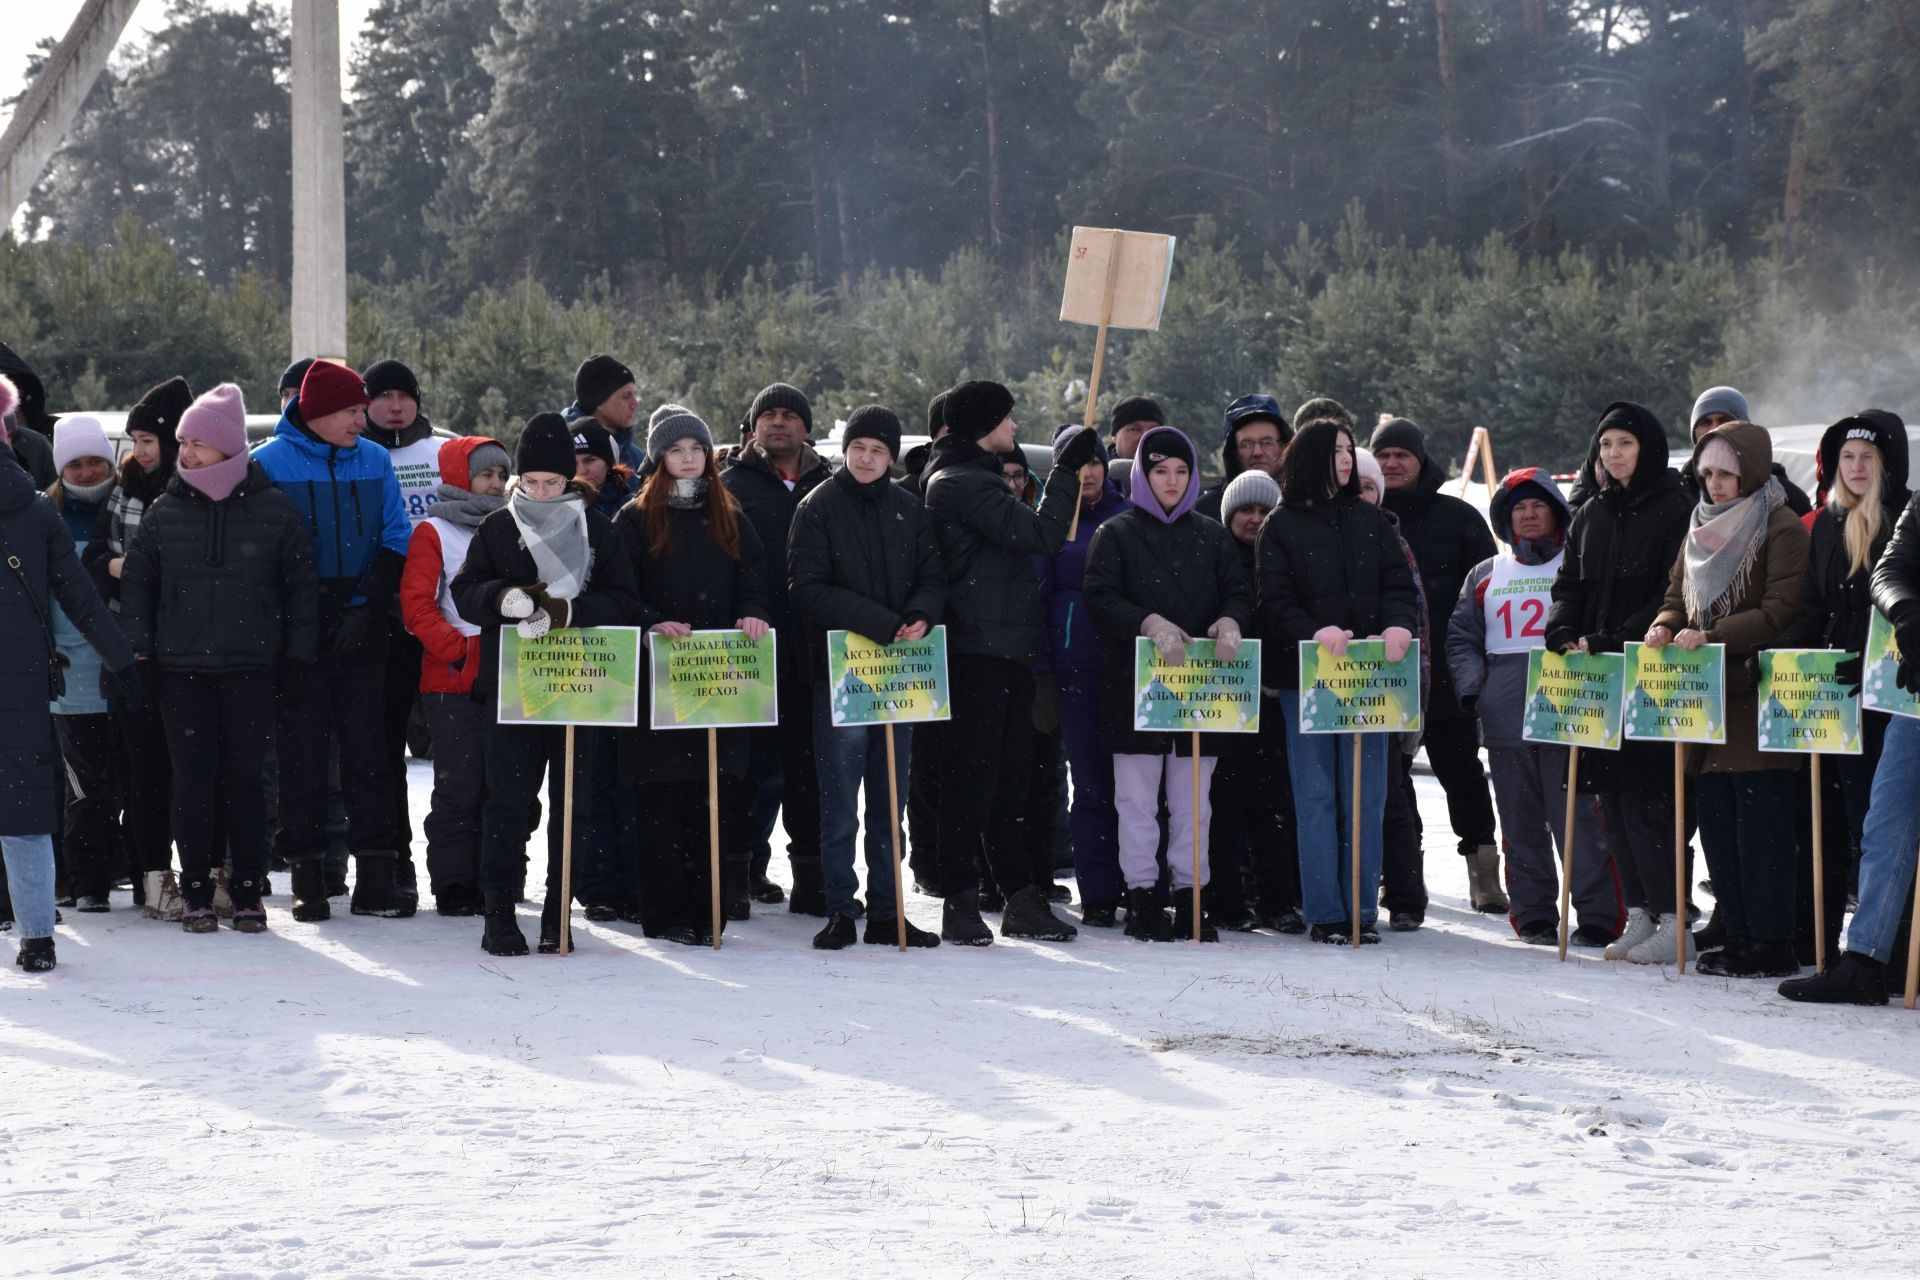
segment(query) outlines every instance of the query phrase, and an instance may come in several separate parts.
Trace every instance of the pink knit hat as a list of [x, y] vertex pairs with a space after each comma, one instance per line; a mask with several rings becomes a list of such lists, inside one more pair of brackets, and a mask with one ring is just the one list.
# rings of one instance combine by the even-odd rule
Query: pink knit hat
[[228, 459], [247, 451], [245, 412], [241, 389], [233, 383], [223, 383], [200, 396], [182, 415], [175, 433], [177, 440], [194, 439], [218, 449]]
[[0, 375], [0, 444], [11, 444], [5, 422], [6, 417], [13, 413], [19, 404], [19, 395], [15, 385], [6, 375]]

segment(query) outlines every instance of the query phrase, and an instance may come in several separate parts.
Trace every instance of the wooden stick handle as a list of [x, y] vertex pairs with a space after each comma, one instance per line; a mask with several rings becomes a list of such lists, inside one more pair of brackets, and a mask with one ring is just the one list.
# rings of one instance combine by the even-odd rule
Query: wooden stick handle
[[[1076, 486], [1074, 511], [1066, 538], [1067, 542], [1071, 543], [1077, 541], [1077, 534], [1083, 502], [1082, 491]], [[1075, 473], [1076, 483], [1078, 479], [1078, 473]]]
[[890, 721], [885, 726], [885, 746], [887, 761], [889, 812], [891, 829], [893, 885], [896, 906], [897, 940], [899, 950], [903, 953], [907, 950], [906, 915], [902, 874], [902, 844], [897, 764], [895, 757], [895, 727]]
[[1675, 899], [1672, 913], [1676, 923], [1676, 971], [1683, 976], [1687, 971], [1687, 948], [1690, 926], [1687, 914], [1686, 847], [1684, 780], [1685, 776], [1685, 743], [1674, 743], [1674, 823]]
[[1197, 943], [1202, 940], [1201, 834], [1201, 734], [1196, 730], [1191, 734], [1192, 815], [1192, 940]]
[[1363, 737], [1357, 732], [1353, 736], [1352, 759], [1352, 787], [1350, 832], [1351, 920], [1351, 945], [1357, 949], [1361, 944], [1361, 922], [1362, 918], [1361, 895], [1362, 883], [1361, 860], [1361, 829], [1362, 809], [1361, 786]]
[[559, 931], [559, 955], [571, 955], [570, 923], [572, 899], [571, 890], [571, 867], [573, 848], [573, 816], [574, 804], [576, 727], [571, 723], [565, 726], [564, 742], [565, 760], [564, 773]]
[[1815, 938], [1816, 972], [1825, 972], [1826, 966], [1825, 931], [1823, 809], [1821, 757], [1816, 753], [1811, 756], [1812, 818], [1812, 896]]
[[1570, 748], [1567, 778], [1567, 798], [1565, 806], [1562, 879], [1559, 912], [1559, 959], [1564, 962], [1567, 957], [1575, 843], [1577, 792], [1577, 775], [1580, 747], [1575, 745]]
[[1907, 957], [1907, 972], [1903, 1006], [1910, 1011], [1916, 1008], [1916, 997], [1920, 992], [1920, 875], [1917, 874], [1913, 914], [1910, 923], [1910, 933]]
[[710, 727], [706, 729], [707, 739], [708, 791], [712, 948], [718, 951], [722, 944], [723, 919], [722, 914], [720, 820], [717, 745], [717, 729]]

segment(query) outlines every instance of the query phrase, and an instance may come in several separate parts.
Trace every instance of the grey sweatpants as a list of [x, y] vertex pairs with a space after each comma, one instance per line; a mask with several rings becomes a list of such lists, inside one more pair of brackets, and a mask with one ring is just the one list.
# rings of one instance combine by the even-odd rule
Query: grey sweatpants
[[[1505, 872], [1512, 919], [1518, 930], [1537, 925], [1558, 927], [1559, 862], [1564, 833], [1568, 747], [1532, 743], [1487, 748], [1505, 860]], [[1571, 902], [1580, 925], [1597, 925], [1617, 933], [1624, 923], [1624, 901], [1606, 839], [1591, 796], [1580, 796], [1576, 805]]]

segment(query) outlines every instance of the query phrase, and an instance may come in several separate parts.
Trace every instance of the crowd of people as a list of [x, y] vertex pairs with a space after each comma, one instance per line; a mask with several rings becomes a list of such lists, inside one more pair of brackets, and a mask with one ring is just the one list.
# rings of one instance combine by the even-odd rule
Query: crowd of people
[[[1568, 750], [1522, 737], [1529, 652], [1725, 645], [1726, 744], [1691, 748], [1678, 790], [1668, 746], [1583, 752], [1576, 780], [1572, 942], [1619, 961], [1669, 964], [1688, 929], [1702, 974], [1779, 979], [1790, 999], [1879, 1004], [1899, 980], [1920, 824], [1920, 720], [1865, 712], [1865, 750], [1825, 772], [1825, 971], [1812, 973], [1811, 795], [1799, 756], [1758, 749], [1755, 654], [1771, 648], [1845, 648], [1856, 684], [1872, 610], [1884, 613], [1905, 653], [1920, 654], [1920, 519], [1910, 512], [1905, 424], [1882, 410], [1842, 417], [1821, 439], [1815, 502], [1789, 482], [1739, 391], [1716, 386], [1694, 404], [1691, 453], [1675, 468], [1657, 415], [1624, 400], [1604, 408], [1570, 492], [1538, 466], [1508, 472], [1481, 511], [1441, 490], [1446, 468], [1414, 421], [1384, 415], [1367, 435], [1339, 402], [1314, 396], [1290, 413], [1261, 392], [1234, 399], [1221, 418], [1219, 483], [1206, 487], [1204, 447], [1143, 395], [1119, 400], [1101, 431], [1070, 423], [1053, 434], [1049, 475], [1033, 474], [1007, 387], [965, 380], [926, 407], [927, 442], [904, 452], [901, 419], [878, 404], [852, 410], [826, 458], [807, 395], [781, 382], [757, 395], [725, 443], [686, 405], [642, 411], [632, 370], [605, 354], [580, 364], [566, 408], [534, 414], [513, 444], [434, 431], [405, 364], [299, 360], [284, 373], [273, 437], [250, 448], [240, 388], [161, 382], [126, 416], [124, 450], [91, 415], [53, 416], [30, 366], [0, 346], [0, 641], [0, 830], [8, 893], [0, 911], [28, 971], [52, 970], [59, 908], [103, 913], [124, 880], [142, 912], [193, 933], [266, 931], [274, 871], [288, 872], [292, 919], [324, 922], [342, 895], [355, 915], [407, 918], [421, 903], [405, 759], [429, 740], [434, 784], [422, 825], [429, 893], [439, 915], [478, 918], [487, 953], [524, 956], [529, 839], [558, 807], [573, 742], [572, 893], [589, 920], [632, 922], [650, 939], [712, 945], [710, 821], [718, 822], [720, 928], [774, 904], [824, 921], [812, 944], [990, 945], [999, 936], [1066, 942], [1087, 926], [1149, 942], [1261, 929], [1344, 945], [1421, 929], [1429, 906], [1412, 761], [1425, 750], [1477, 911], [1506, 916], [1526, 944], [1558, 941]], [[709, 817], [705, 735], [509, 724], [496, 717], [500, 637], [595, 626], [778, 633], [778, 727], [719, 731], [720, 806]], [[1134, 729], [1135, 638], [1177, 663], [1200, 638], [1229, 658], [1249, 638], [1264, 642], [1259, 732], [1199, 737]], [[919, 638], [946, 628], [951, 718], [895, 731], [832, 725], [825, 633], [845, 629], [884, 645]], [[1312, 640], [1334, 653], [1373, 638], [1397, 661], [1419, 642], [1424, 731], [1351, 737], [1300, 732], [1297, 645]], [[897, 921], [888, 774], [901, 778], [914, 885], [942, 903], [937, 930]], [[1674, 876], [1676, 808], [1704, 853], [1715, 909], [1702, 920]], [[563, 822], [549, 819], [538, 950], [561, 947]], [[769, 876], [776, 827], [786, 832], [790, 891]], [[1360, 813], [1358, 903], [1348, 862]], [[864, 824], [865, 900], [855, 851]]]

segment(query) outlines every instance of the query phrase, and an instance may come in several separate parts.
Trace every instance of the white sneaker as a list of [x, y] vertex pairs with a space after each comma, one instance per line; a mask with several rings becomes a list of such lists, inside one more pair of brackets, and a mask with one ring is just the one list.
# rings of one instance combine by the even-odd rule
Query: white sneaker
[[143, 914], [146, 918], [178, 923], [181, 919], [183, 904], [174, 871], [148, 871], [143, 878], [144, 898]]
[[234, 905], [230, 890], [230, 877], [226, 867], [216, 867], [212, 872], [214, 887], [212, 906], [217, 918], [230, 919], [234, 913]]
[[1657, 926], [1645, 908], [1631, 906], [1623, 934], [1604, 949], [1604, 958], [1608, 960], [1626, 960], [1633, 948], [1653, 935]]
[[1670, 913], [1659, 921], [1657, 929], [1648, 937], [1630, 950], [1626, 958], [1629, 962], [1639, 964], [1662, 964], [1674, 962], [1679, 930], [1682, 926], [1679, 915]]

